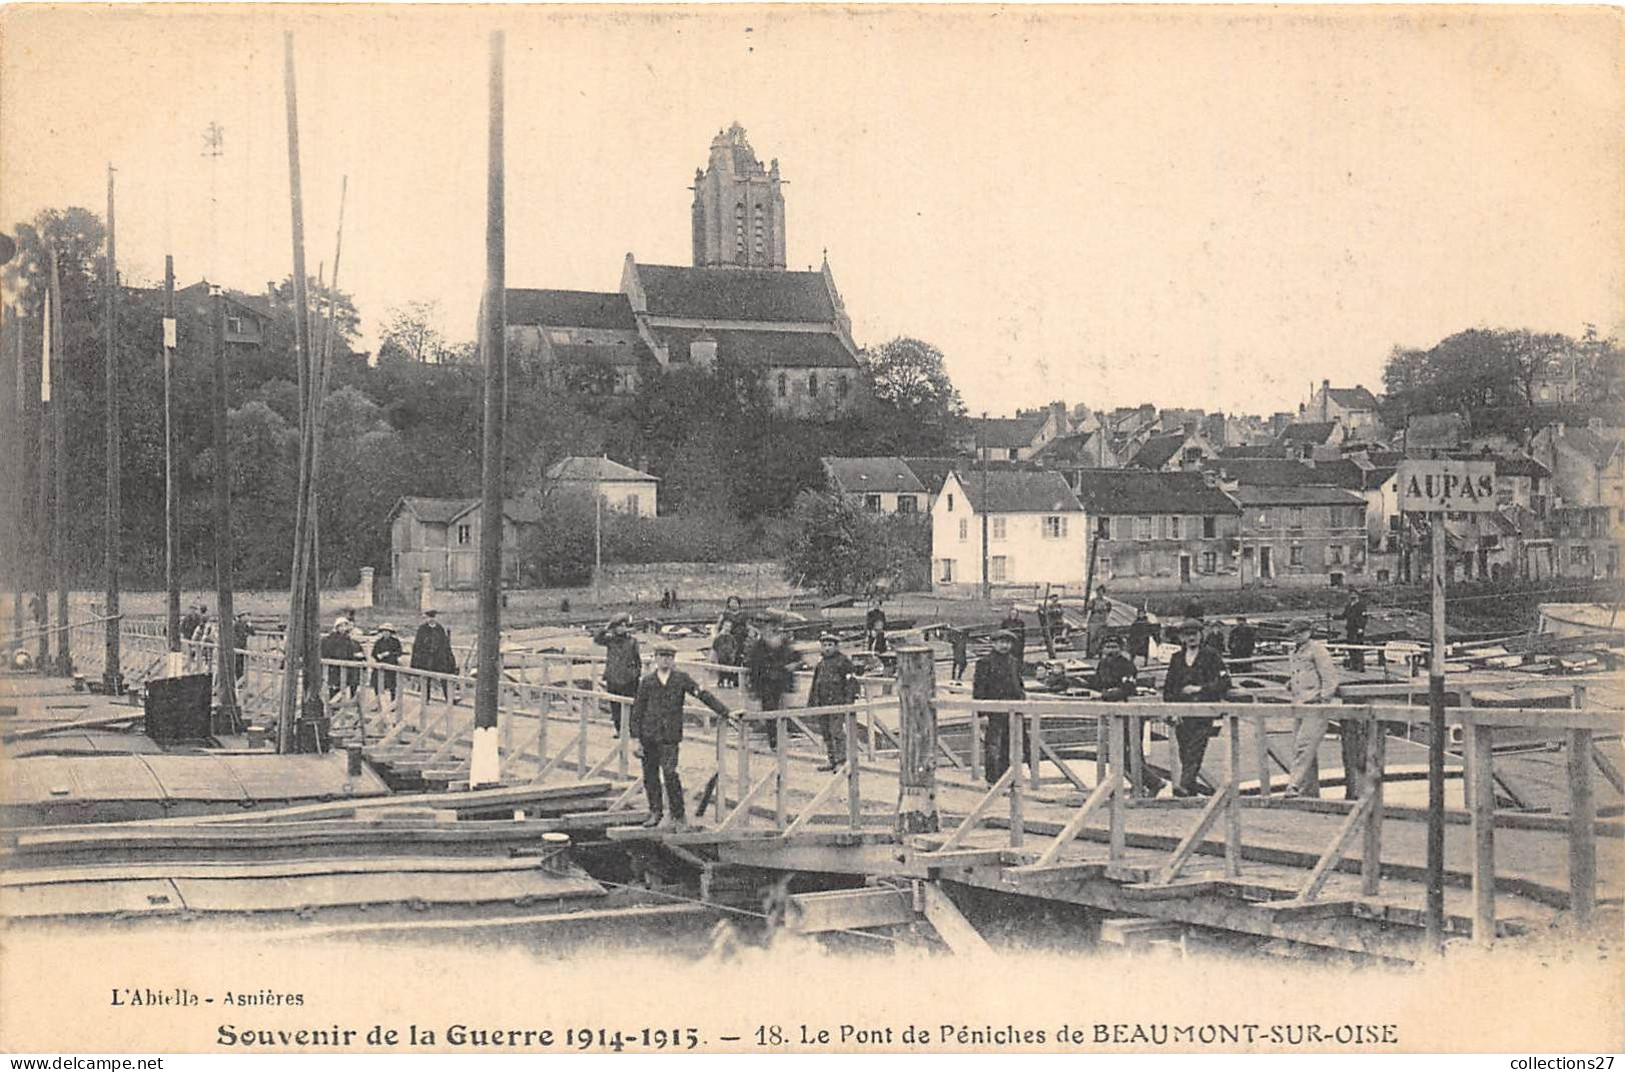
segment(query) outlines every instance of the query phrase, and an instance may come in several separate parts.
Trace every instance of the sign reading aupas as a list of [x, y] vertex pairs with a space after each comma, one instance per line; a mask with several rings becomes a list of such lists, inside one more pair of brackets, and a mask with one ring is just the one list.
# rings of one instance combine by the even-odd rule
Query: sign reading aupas
[[1401, 462], [1398, 473], [1398, 506], [1401, 511], [1432, 513], [1447, 512], [1492, 512], [1496, 509], [1494, 461], [1408, 460]]

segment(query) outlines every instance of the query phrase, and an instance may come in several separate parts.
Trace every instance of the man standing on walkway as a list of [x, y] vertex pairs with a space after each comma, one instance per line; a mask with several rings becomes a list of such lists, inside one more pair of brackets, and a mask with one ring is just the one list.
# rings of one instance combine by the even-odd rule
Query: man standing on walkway
[[1146, 608], [1142, 605], [1129, 629], [1128, 654], [1140, 668], [1149, 665], [1151, 643], [1156, 633], [1156, 628], [1150, 621]]
[[[1026, 699], [1021, 669], [1012, 652], [1015, 638], [1009, 630], [999, 630], [992, 635], [993, 651], [976, 662], [973, 680], [973, 699], [1014, 700]], [[985, 774], [988, 784], [995, 784], [1010, 766], [1009, 724], [1010, 715], [1004, 712], [988, 712], [985, 716], [986, 733], [984, 742]]]
[[1095, 599], [1089, 604], [1086, 625], [1087, 638], [1086, 642], [1087, 654], [1093, 657], [1099, 657], [1102, 651], [1113, 605], [1107, 596], [1105, 587], [1096, 587]]
[[[610, 619], [605, 628], [594, 635], [594, 643], [606, 648], [604, 683], [607, 692], [630, 698], [635, 697], [642, 674], [641, 652], [637, 639], [631, 633], [632, 618], [628, 612], [619, 612]], [[622, 703], [612, 701], [608, 704], [613, 724], [619, 733], [622, 723]]]
[[234, 669], [235, 677], [240, 683], [244, 676], [246, 667], [246, 656], [242, 653], [247, 650], [251, 638], [256, 633], [247, 611], [237, 611], [233, 625]]
[[[1137, 691], [1137, 670], [1132, 660], [1124, 653], [1121, 638], [1109, 635], [1104, 641], [1102, 656], [1094, 672], [1087, 681], [1088, 687], [1099, 695], [1102, 700], [1120, 702], [1133, 699]], [[1142, 788], [1147, 796], [1155, 797], [1165, 783], [1142, 762]], [[1129, 757], [1134, 744], [1127, 717], [1123, 721], [1123, 750], [1120, 761], [1125, 775], [1131, 770]], [[1144, 726], [1142, 721], [1142, 756]]]
[[[1369, 614], [1365, 603], [1359, 591], [1352, 591], [1349, 596], [1348, 603], [1338, 617], [1344, 621], [1346, 631], [1345, 638], [1347, 643], [1352, 646], [1364, 645]], [[1358, 672], [1364, 670], [1364, 651], [1356, 647], [1348, 652], [1347, 664], [1349, 668]]]
[[[1164, 701], [1171, 703], [1215, 702], [1223, 699], [1226, 690], [1223, 658], [1203, 642], [1203, 622], [1190, 617], [1181, 623], [1177, 631], [1181, 647], [1170, 660], [1163, 688]], [[1199, 781], [1201, 767], [1213, 728], [1213, 718], [1184, 718], [1175, 720], [1174, 733], [1181, 766], [1180, 779], [1172, 791], [1176, 797], [1191, 797], [1203, 791]]]
[[[1293, 648], [1290, 654], [1288, 687], [1293, 703], [1303, 705], [1327, 704], [1334, 701], [1339, 683], [1339, 673], [1325, 644], [1313, 638], [1313, 623], [1306, 618], [1293, 621], [1291, 628]], [[1319, 796], [1318, 758], [1320, 745], [1331, 723], [1328, 717], [1306, 717], [1299, 720], [1294, 736], [1292, 767], [1284, 793], [1286, 797]], [[1344, 723], [1342, 739], [1346, 793], [1349, 799], [1356, 798], [1364, 763], [1364, 735], [1357, 726], [1354, 735], [1358, 740], [1358, 756], [1350, 755], [1354, 745], [1348, 732], [1351, 723]]]
[[[860, 691], [855, 664], [839, 649], [839, 638], [831, 632], [820, 636], [821, 658], [814, 670], [808, 700], [809, 707], [833, 706], [856, 702]], [[847, 750], [845, 730], [846, 715], [830, 714], [821, 717], [823, 736], [829, 761], [818, 770], [826, 772], [834, 771], [846, 762]]]
[[[778, 622], [770, 622], [762, 635], [752, 645], [746, 660], [748, 691], [759, 701], [762, 711], [774, 711], [783, 708], [783, 698], [794, 689], [794, 667], [801, 661], [788, 642], [784, 626]], [[764, 720], [763, 725], [770, 747], [777, 748], [780, 725], [778, 720]]]
[[393, 702], [397, 697], [397, 683], [398, 673], [394, 668], [398, 666], [404, 648], [392, 623], [386, 622], [379, 627], [379, 636], [374, 642], [371, 653], [372, 661], [387, 669], [377, 669], [373, 670], [371, 686], [377, 696], [387, 692]]
[[1012, 639], [1011, 654], [1017, 664], [1018, 676], [1024, 664], [1024, 658], [1026, 634], [1026, 623], [1020, 611], [1012, 603], [1005, 618], [1001, 623], [1001, 629], [1010, 633]]
[[664, 786], [664, 803], [669, 805], [671, 816], [679, 831], [687, 828], [684, 797], [678, 770], [679, 747], [683, 736], [683, 706], [686, 695], [695, 696], [723, 718], [729, 715], [728, 707], [684, 672], [675, 668], [675, 648], [667, 642], [654, 646], [655, 669], [643, 677], [638, 686], [629, 718], [630, 731], [639, 740], [642, 751], [642, 774], [650, 815], [643, 825], [650, 828], [661, 826], [666, 809], [662, 801], [662, 782]]
[[1256, 648], [1256, 631], [1245, 615], [1239, 615], [1235, 627], [1231, 630], [1228, 642], [1228, 653], [1231, 659], [1239, 661], [1233, 667], [1234, 672], [1249, 673], [1253, 670], [1251, 659]]
[[[423, 612], [424, 618], [415, 635], [410, 661], [411, 668], [446, 674], [456, 674], [458, 669], [448, 630], [438, 621], [437, 610], [430, 609]], [[441, 681], [444, 699], [450, 701], [450, 681]], [[424, 697], [425, 703], [430, 699], [433, 681], [425, 684]]]

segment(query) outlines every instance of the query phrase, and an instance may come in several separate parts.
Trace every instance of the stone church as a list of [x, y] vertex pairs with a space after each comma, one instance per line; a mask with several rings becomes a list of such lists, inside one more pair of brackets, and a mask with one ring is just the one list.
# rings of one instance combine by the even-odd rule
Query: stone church
[[819, 270], [793, 271], [786, 268], [785, 211], [778, 161], [761, 164], [739, 123], [713, 138], [706, 168], [695, 170], [691, 266], [643, 264], [627, 253], [617, 293], [515, 288], [506, 292], [510, 356], [548, 369], [560, 384], [575, 390], [631, 394], [655, 369], [711, 366], [721, 359], [760, 369], [766, 393], [780, 412], [802, 418], [834, 417], [850, 411], [865, 390], [851, 326], [826, 257]]

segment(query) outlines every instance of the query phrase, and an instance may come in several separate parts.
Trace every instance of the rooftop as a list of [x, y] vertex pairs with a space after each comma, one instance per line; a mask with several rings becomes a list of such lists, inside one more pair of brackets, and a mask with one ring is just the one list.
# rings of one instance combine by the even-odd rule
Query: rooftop
[[593, 292], [547, 289], [511, 288], [506, 291], [508, 324], [533, 324], [552, 326], [636, 330], [636, 321], [627, 295], [616, 292]]
[[548, 468], [545, 474], [548, 480], [563, 481], [657, 481], [659, 478], [600, 456], [583, 457], [571, 456], [563, 459]]
[[634, 266], [651, 315], [712, 320], [731, 320], [835, 323], [837, 312], [822, 271], [789, 271], [777, 269], [707, 268], [638, 264]]
[[826, 457], [821, 459], [826, 471], [839, 490], [847, 494], [888, 493], [920, 494], [926, 491], [925, 485], [901, 457], [876, 456], [872, 457]]
[[961, 478], [960, 485], [973, 510], [979, 513], [1048, 513], [1081, 512], [1082, 506], [1062, 476], [1054, 471], [1025, 471], [1004, 469], [967, 474]]
[[1238, 514], [1239, 507], [1236, 501], [1217, 487], [1209, 486], [1203, 473], [1191, 472], [1151, 472], [1129, 469], [1088, 469], [1077, 472], [1078, 497], [1086, 510], [1092, 514]]

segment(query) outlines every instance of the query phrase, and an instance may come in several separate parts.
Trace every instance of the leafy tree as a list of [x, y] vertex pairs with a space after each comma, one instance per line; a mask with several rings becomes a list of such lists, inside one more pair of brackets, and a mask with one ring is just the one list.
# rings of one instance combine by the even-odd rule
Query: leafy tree
[[436, 325], [440, 319], [439, 302], [431, 300], [412, 300], [386, 311], [384, 326], [380, 334], [380, 361], [387, 357], [408, 360], [421, 364], [440, 363], [447, 348], [446, 341]]
[[870, 396], [876, 411], [872, 418], [887, 429], [895, 454], [941, 453], [950, 449], [965, 417], [965, 407], [946, 370], [943, 353], [930, 344], [914, 338], [898, 337], [876, 348], [860, 352], [859, 359], [870, 382]]
[[923, 588], [928, 582], [931, 533], [928, 519], [923, 515], [881, 515], [860, 510], [844, 497], [810, 490], [796, 497], [789, 532], [782, 553], [785, 577], [815, 587], [824, 592], [867, 591], [883, 579], [895, 591]]
[[538, 523], [523, 530], [520, 547], [520, 574], [529, 583], [550, 587], [582, 585], [590, 581], [595, 557], [594, 505], [590, 494], [571, 492], [556, 492], [541, 499]]

